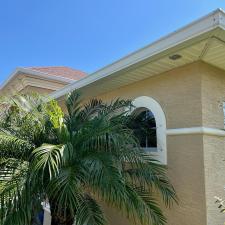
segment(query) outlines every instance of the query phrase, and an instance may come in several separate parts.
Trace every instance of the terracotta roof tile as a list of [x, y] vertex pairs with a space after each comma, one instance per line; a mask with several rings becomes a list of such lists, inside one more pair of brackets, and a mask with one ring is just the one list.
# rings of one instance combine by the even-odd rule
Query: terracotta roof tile
[[74, 80], [78, 80], [86, 76], [87, 75], [86, 73], [79, 70], [76, 70], [69, 67], [61, 66], [50, 66], [48, 67], [25, 67], [23, 68], [27, 69], [44, 73], [51, 76], [55, 76], [62, 77]]

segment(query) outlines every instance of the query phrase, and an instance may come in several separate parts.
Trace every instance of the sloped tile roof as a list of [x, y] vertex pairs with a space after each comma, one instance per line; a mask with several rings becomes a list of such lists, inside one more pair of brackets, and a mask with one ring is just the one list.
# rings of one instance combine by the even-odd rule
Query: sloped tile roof
[[67, 78], [73, 80], [78, 80], [86, 76], [87, 74], [85, 72], [68, 67], [64, 66], [51, 66], [47, 67], [25, 67], [23, 68], [39, 72], [45, 73], [47, 75], [60, 77]]

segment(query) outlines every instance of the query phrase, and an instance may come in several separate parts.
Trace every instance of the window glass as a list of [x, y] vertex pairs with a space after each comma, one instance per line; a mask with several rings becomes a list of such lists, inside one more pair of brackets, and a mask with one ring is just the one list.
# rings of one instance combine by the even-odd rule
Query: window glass
[[154, 117], [151, 111], [146, 109], [138, 110], [137, 108], [134, 113], [134, 120], [133, 118], [131, 125], [130, 123], [130, 128], [133, 129], [134, 133], [134, 134], [138, 139], [142, 148], [155, 148], [151, 150], [153, 151], [156, 150], [157, 146], [156, 129], [156, 122]]

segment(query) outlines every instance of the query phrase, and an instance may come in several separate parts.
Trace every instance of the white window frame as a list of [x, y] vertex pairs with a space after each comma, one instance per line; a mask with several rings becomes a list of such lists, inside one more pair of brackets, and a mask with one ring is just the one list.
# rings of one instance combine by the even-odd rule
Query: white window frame
[[145, 108], [151, 111], [155, 118], [156, 124], [157, 145], [157, 152], [153, 152], [156, 149], [146, 148], [147, 153], [149, 151], [152, 155], [156, 157], [156, 159], [160, 161], [161, 163], [166, 165], [167, 163], [167, 152], [166, 133], [166, 118], [164, 113], [160, 105], [157, 101], [150, 97], [146, 96], [141, 96], [134, 99], [133, 104], [135, 108], [133, 110], [137, 109], [138, 108]]
[[[147, 109], [149, 108], [143, 107], [134, 107], [136, 108], [132, 110], [132, 114], [135, 113], [133, 114], [137, 115], [143, 112], [144, 111], [148, 110], [149, 111], [152, 113], [151, 110]], [[152, 153], [157, 152], [157, 147], [142, 147], [142, 149], [143, 149], [147, 152], [154, 152]], [[154, 118], [154, 115], [153, 116]]]

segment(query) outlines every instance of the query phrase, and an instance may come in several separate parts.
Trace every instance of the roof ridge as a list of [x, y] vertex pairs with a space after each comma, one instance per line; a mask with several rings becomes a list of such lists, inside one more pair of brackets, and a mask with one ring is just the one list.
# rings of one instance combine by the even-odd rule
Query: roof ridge
[[74, 67], [66, 66], [28, 66], [26, 67], [20, 67], [23, 68], [51, 68], [56, 67], [69, 68], [76, 70], [77, 69], [72, 68]]
[[20, 68], [32, 70], [39, 69], [44, 69], [59, 68], [65, 68], [73, 70], [75, 72], [80, 72], [86, 74], [88, 73], [82, 70], [73, 68], [74, 67], [66, 66], [28, 66], [26, 67], [17, 67]]
[[22, 67], [18, 68], [18, 69], [24, 70], [30, 73], [38, 73], [43, 75], [59, 77], [66, 78], [72, 80], [78, 80], [87, 75], [87, 73], [83, 71], [71, 68], [72, 67], [62, 66], [54, 66], [50, 67]]

